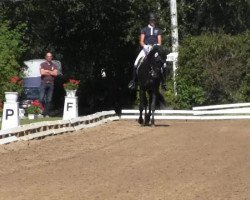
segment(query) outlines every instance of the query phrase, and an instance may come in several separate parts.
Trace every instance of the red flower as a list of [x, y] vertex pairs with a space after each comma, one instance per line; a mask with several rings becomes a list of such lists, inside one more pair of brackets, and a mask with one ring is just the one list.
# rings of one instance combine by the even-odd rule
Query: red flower
[[14, 84], [18, 84], [21, 85], [22, 83], [22, 79], [19, 78], [21, 77], [15, 76], [14, 76], [10, 78], [10, 82]]
[[39, 108], [43, 110], [44, 108], [42, 104], [39, 100], [34, 100], [32, 104], [35, 106], [39, 107], [41, 107]]
[[11, 84], [8, 84], [5, 88], [6, 92], [7, 90], [9, 91], [20, 92], [20, 94], [23, 90], [23, 81], [19, 76], [15, 75], [16, 76], [13, 76], [9, 78], [9, 83]]
[[81, 82], [79, 81], [74, 79], [70, 79], [69, 82], [77, 85]]
[[80, 81], [78, 80], [73, 79], [69, 79], [69, 82], [63, 84], [64, 89], [67, 90], [77, 90], [79, 86]]

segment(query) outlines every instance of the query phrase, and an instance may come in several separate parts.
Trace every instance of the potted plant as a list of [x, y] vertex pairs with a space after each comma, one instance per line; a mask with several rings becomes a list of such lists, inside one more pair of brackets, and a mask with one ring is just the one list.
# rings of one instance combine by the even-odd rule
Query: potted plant
[[23, 86], [23, 80], [18, 76], [12, 76], [9, 81], [9, 83], [4, 86], [3, 89], [5, 92], [5, 96], [6, 102], [16, 102], [18, 98], [18, 93], [20, 96], [24, 89]]
[[34, 100], [30, 106], [26, 109], [27, 115], [28, 113], [28, 117], [29, 119], [33, 119], [35, 118], [40, 114], [42, 113], [43, 109], [43, 107], [40, 101], [36, 100]]
[[69, 97], [75, 97], [76, 90], [78, 89], [80, 81], [78, 80], [73, 79], [69, 79], [69, 82], [63, 84], [63, 86], [66, 92], [66, 95]]

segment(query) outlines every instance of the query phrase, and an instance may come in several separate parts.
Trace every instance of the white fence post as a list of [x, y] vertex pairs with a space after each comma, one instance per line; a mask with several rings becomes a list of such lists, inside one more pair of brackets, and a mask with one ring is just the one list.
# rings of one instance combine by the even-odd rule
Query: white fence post
[[19, 126], [20, 125], [19, 114], [19, 102], [17, 102], [18, 94], [17, 92], [6, 92], [5, 95], [6, 102], [4, 102], [3, 112], [2, 121], [2, 126], [1, 128], [2, 130], [14, 128]]
[[78, 117], [78, 97], [67, 97], [66, 95], [65, 99], [64, 108], [63, 116], [63, 120], [67, 120], [72, 119]]

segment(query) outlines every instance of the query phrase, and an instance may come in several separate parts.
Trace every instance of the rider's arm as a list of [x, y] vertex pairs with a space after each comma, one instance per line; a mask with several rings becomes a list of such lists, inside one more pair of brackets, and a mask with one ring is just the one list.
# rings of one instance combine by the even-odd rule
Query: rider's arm
[[156, 44], [162, 45], [162, 36], [160, 35], [157, 36], [158, 43]]
[[140, 44], [142, 48], [144, 47], [145, 43], [144, 42], [145, 38], [145, 34], [142, 33], [140, 36]]

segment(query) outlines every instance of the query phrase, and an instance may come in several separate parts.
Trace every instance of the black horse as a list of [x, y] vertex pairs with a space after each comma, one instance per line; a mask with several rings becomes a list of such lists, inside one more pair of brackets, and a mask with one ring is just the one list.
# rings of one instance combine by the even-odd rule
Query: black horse
[[[161, 46], [157, 45], [154, 45], [152, 49], [149, 53], [144, 59], [139, 66], [137, 70], [138, 83], [139, 87], [140, 101], [139, 108], [140, 114], [138, 122], [141, 124], [145, 125], [149, 125], [150, 119], [151, 116], [151, 125], [154, 125], [154, 114], [156, 106], [156, 102], [158, 101], [164, 104], [165, 104], [165, 101], [159, 90], [160, 84], [162, 80], [163, 76], [162, 72], [164, 63], [166, 63], [166, 53]], [[143, 119], [142, 114], [143, 110], [145, 111], [144, 120]]]

